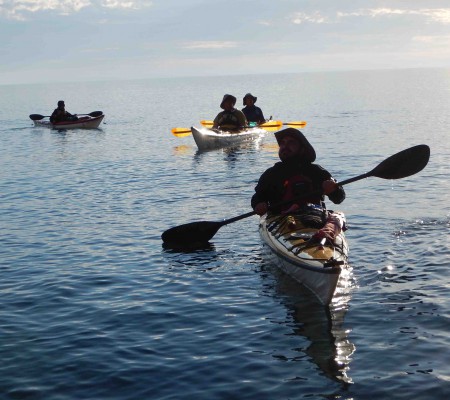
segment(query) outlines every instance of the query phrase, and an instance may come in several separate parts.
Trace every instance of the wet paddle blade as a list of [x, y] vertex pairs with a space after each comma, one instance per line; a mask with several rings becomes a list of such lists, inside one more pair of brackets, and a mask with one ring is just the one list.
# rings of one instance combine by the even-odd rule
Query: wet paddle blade
[[273, 132], [278, 130], [282, 128], [283, 124], [283, 122], [282, 121], [278, 121], [272, 120], [274, 121], [268, 121], [262, 124], [258, 125], [258, 127], [262, 128], [268, 131]]
[[[102, 111], [95, 111], [93, 112], [92, 112], [86, 115], [88, 115], [92, 117], [98, 117], [104, 114], [103, 113]], [[78, 115], [82, 115], [84, 114], [80, 114]]]
[[30, 117], [29, 118], [34, 121], [41, 120], [46, 117], [47, 116], [45, 116], [38, 114], [32, 114], [28, 116]]
[[378, 177], [384, 179], [401, 179], [415, 174], [422, 170], [428, 163], [430, 156], [430, 150], [429, 146], [422, 144], [424, 145], [419, 145], [406, 149], [387, 158], [371, 171], [367, 175]]
[[173, 128], [171, 131], [174, 136], [181, 137], [185, 137], [191, 135], [191, 129], [187, 128]]
[[304, 127], [308, 124], [307, 123], [306, 121], [294, 121], [290, 122], [287, 122], [282, 125], [285, 125], [296, 128], [303, 127]]
[[201, 125], [208, 128], [212, 128], [213, 124], [213, 121], [209, 120], [204, 120], [200, 121]]
[[272, 121], [268, 121], [257, 126], [264, 128], [269, 127], [282, 126], [283, 124], [283, 122], [278, 120], [270, 120]]
[[213, 237], [223, 224], [222, 222], [202, 221], [197, 222], [193, 222], [171, 228], [162, 233], [161, 238], [165, 244], [171, 244], [179, 246], [191, 246], [195, 244], [199, 244], [206, 243]]

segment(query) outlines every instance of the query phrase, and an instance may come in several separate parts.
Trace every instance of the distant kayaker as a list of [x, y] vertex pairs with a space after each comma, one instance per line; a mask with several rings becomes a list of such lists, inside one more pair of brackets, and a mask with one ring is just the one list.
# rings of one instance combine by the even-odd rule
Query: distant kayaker
[[271, 212], [284, 214], [297, 213], [315, 214], [322, 220], [321, 229], [313, 236], [314, 240], [325, 237], [332, 241], [343, 227], [344, 222], [339, 213], [332, 213], [325, 210], [324, 194], [335, 204], [341, 203], [345, 198], [344, 189], [336, 183], [329, 172], [317, 164], [313, 164], [316, 158], [315, 150], [306, 138], [299, 130], [292, 128], [287, 128], [276, 133], [275, 136], [279, 145], [279, 157], [281, 161], [277, 163], [262, 174], [255, 189], [255, 193], [251, 200], [251, 204], [257, 214], [262, 215], [268, 211], [269, 207], [281, 202], [292, 200], [303, 195], [308, 196], [288, 204], [271, 209]]
[[243, 105], [245, 106], [242, 110], [248, 122], [251, 123], [261, 124], [265, 122], [265, 119], [262, 111], [260, 107], [255, 106], [256, 100], [257, 102], [257, 97], [253, 96], [251, 93], [247, 93], [243, 99]]
[[57, 107], [53, 112], [50, 118], [50, 122], [54, 123], [57, 122], [69, 121], [78, 119], [76, 115], [71, 114], [65, 110], [65, 104], [63, 100], [59, 100], [57, 104]]
[[243, 128], [247, 126], [247, 121], [245, 116], [243, 112], [239, 110], [234, 108], [236, 101], [236, 97], [229, 94], [225, 94], [221, 103], [220, 106], [224, 111], [220, 112], [215, 118], [213, 124], [213, 128], [224, 130], [237, 130]]

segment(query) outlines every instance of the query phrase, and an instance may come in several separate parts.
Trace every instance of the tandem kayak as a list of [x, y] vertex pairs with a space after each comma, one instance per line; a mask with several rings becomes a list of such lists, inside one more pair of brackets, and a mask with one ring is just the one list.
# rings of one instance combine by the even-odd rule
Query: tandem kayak
[[104, 114], [99, 116], [93, 117], [90, 116], [80, 117], [76, 120], [72, 121], [68, 121], [53, 123], [49, 121], [33, 120], [35, 126], [45, 127], [53, 129], [93, 129], [98, 128], [100, 124], [104, 118]]
[[257, 127], [246, 128], [235, 132], [224, 131], [215, 129], [191, 127], [191, 131], [195, 141], [199, 150], [209, 150], [233, 146], [252, 141], [267, 133], [267, 130]]
[[280, 269], [311, 291], [323, 305], [330, 305], [343, 269], [348, 269], [348, 247], [343, 231], [338, 235], [333, 244], [327, 242], [323, 245], [319, 243], [310, 244], [308, 241], [317, 229], [305, 227], [297, 216], [287, 215], [263, 216], [260, 220], [259, 231], [271, 257]]

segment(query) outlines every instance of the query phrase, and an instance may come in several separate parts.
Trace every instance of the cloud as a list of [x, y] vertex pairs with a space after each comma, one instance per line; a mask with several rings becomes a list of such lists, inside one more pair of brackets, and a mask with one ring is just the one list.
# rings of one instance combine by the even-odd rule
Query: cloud
[[413, 42], [424, 44], [428, 46], [432, 45], [437, 46], [439, 46], [447, 48], [450, 46], [450, 35], [420, 35], [412, 38]]
[[421, 16], [432, 22], [436, 22], [444, 24], [450, 24], [450, 8], [440, 8], [432, 9], [428, 8], [424, 9], [405, 9], [383, 8], [376, 8], [372, 9], [360, 9], [349, 12], [338, 11], [334, 15], [326, 16], [317, 11], [310, 13], [298, 12], [293, 15], [290, 19], [293, 24], [299, 24], [308, 23], [317, 24], [336, 23], [345, 18], [369, 17], [376, 18], [402, 16]]
[[183, 45], [183, 48], [188, 49], [219, 49], [232, 48], [237, 47], [237, 43], [232, 41], [193, 41], [195, 42], [190, 42]]
[[446, 8], [448, 9], [426, 9], [420, 10], [421, 14], [427, 17], [433, 21], [439, 22], [445, 24], [450, 24], [450, 8]]
[[136, 10], [153, 5], [151, 0], [127, 0], [123, 1], [117, 0], [0, 0], [0, 16], [4, 16], [8, 19], [23, 21], [31, 14], [46, 11], [52, 11], [61, 15], [67, 15], [78, 12], [84, 8], [91, 7], [115, 9], [131, 9]]
[[80, 11], [81, 9], [89, 6], [93, 3], [89, 0], [15, 0], [5, 0], [0, 2], [0, 15], [5, 15], [8, 19], [25, 20], [24, 13], [33, 13], [41, 11], [49, 11], [47, 10], [55, 11], [61, 14], [66, 15], [71, 13]]
[[295, 24], [301, 24], [306, 22], [309, 23], [321, 24], [330, 22], [329, 21], [329, 19], [318, 12], [315, 12], [311, 14], [301, 13], [303, 12], [299, 12], [294, 14], [293, 18], [291, 18], [291, 21]]
[[450, 8], [430, 9], [403, 9], [381, 8], [375, 9], [363, 9], [353, 12], [345, 13], [347, 12], [338, 12], [337, 15], [338, 18], [352, 17], [357, 17], [366, 16], [376, 18], [376, 17], [393, 16], [409, 15], [422, 16], [432, 21], [441, 23], [446, 24], [450, 23]]
[[130, 0], [126, 1], [120, 0], [104, 0], [100, 1], [100, 3], [102, 7], [104, 7], [114, 9], [133, 9], [135, 10], [151, 6], [152, 5], [152, 1], [146, 0]]
[[272, 26], [273, 24], [274, 23], [268, 20], [260, 20], [257, 22], [259, 25], [266, 26]]

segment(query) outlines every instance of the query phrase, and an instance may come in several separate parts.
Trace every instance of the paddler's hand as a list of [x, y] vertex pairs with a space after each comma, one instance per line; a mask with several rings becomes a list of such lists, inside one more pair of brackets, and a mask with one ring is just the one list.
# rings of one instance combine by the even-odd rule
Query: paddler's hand
[[322, 183], [322, 189], [324, 194], [327, 195], [333, 192], [338, 189], [338, 185], [337, 182], [331, 179], [329, 180], [327, 180]]
[[254, 210], [257, 214], [261, 216], [268, 212], [268, 204], [265, 202], [261, 202], [257, 204], [256, 205], [254, 209]]

